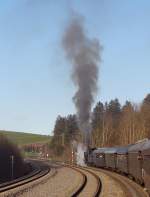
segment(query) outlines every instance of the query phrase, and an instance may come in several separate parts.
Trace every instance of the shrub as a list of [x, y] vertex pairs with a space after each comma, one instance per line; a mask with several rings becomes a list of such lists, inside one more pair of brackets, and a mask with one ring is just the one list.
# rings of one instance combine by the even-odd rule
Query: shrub
[[13, 177], [14, 179], [19, 177], [25, 174], [27, 168], [21, 155], [20, 151], [17, 146], [11, 143], [7, 138], [2, 135], [0, 135], [0, 183], [11, 180], [12, 176], [12, 155], [14, 159], [13, 162]]

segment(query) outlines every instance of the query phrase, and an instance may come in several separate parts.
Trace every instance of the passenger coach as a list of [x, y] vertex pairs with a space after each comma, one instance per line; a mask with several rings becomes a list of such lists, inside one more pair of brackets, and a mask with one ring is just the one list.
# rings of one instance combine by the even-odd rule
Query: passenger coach
[[93, 153], [93, 162], [96, 167], [103, 167], [101, 168], [105, 167], [106, 163], [105, 162], [105, 152], [107, 148], [98, 148], [94, 150]]
[[128, 151], [129, 147], [133, 146], [132, 145], [128, 145], [128, 146], [121, 147], [117, 149], [117, 158], [116, 165], [117, 171], [118, 171], [125, 174], [129, 174], [129, 169], [128, 164], [129, 166], [128, 155]]
[[105, 159], [107, 169], [108, 168], [112, 168], [110, 169], [116, 170], [116, 166], [117, 162], [116, 163], [117, 155], [117, 149], [119, 148], [116, 147], [114, 148], [107, 148], [105, 151]]

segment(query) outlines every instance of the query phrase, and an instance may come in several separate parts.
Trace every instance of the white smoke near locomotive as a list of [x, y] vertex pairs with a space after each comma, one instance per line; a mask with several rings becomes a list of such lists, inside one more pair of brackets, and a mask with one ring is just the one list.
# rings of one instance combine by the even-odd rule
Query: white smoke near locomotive
[[77, 165], [83, 166], [87, 165], [85, 163], [85, 159], [84, 155], [87, 150], [87, 147], [82, 143], [78, 143], [77, 146], [76, 157], [76, 161]]

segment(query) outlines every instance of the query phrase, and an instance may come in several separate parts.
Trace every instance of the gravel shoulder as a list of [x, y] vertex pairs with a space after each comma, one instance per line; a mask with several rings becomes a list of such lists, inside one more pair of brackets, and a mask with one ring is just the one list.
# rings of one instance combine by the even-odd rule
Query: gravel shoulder
[[[51, 167], [51, 169], [49, 173], [45, 176], [35, 181], [11, 190], [0, 194], [0, 197], [70, 197], [80, 186], [83, 182], [83, 175], [79, 172], [74, 169], [67, 166], [64, 166], [60, 164], [56, 164], [47, 162]], [[87, 177], [87, 183], [85, 187], [79, 195], [79, 197], [91, 197], [95, 193], [97, 186], [97, 180], [91, 173], [87, 172], [90, 171], [97, 175], [100, 178], [102, 185], [100, 196], [101, 197], [124, 197], [128, 196], [123, 185], [112, 176], [110, 176], [108, 172], [104, 170], [101, 169], [87, 168], [88, 171], [86, 171], [86, 168], [77, 168], [78, 170], [83, 172]], [[131, 181], [130, 185], [131, 189], [135, 187], [131, 187], [134, 183], [130, 180], [127, 182]], [[128, 179], [125, 177], [123, 177], [120, 175], [117, 176], [121, 176], [121, 180]], [[139, 187], [139, 194], [140, 194], [141, 187], [140, 189]], [[136, 195], [136, 196], [140, 196], [141, 195]]]
[[74, 170], [70, 168], [66, 167], [60, 167], [58, 168], [57, 169], [57, 174], [53, 177], [48, 179], [42, 183], [42, 182], [38, 185], [34, 187], [31, 187], [27, 189], [22, 193], [17, 195], [17, 197], [57, 197], [66, 197], [71, 195], [73, 191], [77, 189], [82, 181], [83, 177], [78, 173]]

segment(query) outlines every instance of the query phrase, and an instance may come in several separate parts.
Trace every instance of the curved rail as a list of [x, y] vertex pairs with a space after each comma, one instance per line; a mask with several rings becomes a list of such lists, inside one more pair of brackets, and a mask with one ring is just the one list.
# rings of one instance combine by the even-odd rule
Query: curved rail
[[97, 190], [95, 192], [94, 197], [98, 197], [99, 196], [101, 192], [102, 184], [100, 179], [98, 175], [97, 175], [93, 172], [83, 168], [85, 170], [90, 173], [96, 178], [97, 182]]
[[71, 197], [75, 197], [80, 194], [83, 190], [87, 183], [87, 177], [84, 173], [79, 170], [75, 168], [71, 167], [73, 169], [81, 174], [83, 178], [83, 180], [81, 184], [77, 190], [71, 195]]
[[39, 173], [40, 171], [40, 167], [34, 163], [30, 163], [30, 165], [31, 165], [33, 170], [29, 173], [25, 175], [10, 181], [5, 182], [0, 184], [0, 191], [1, 189], [2, 188], [3, 188], [7, 186], [18, 182], [23, 180], [27, 178], [29, 178]]
[[97, 171], [102, 172], [110, 177], [120, 184], [124, 192], [126, 197], [136, 196], [137, 197], [147, 197], [149, 196], [140, 185], [139, 185], [128, 178], [120, 174], [106, 170], [102, 169], [100, 169], [92, 167], [86, 167], [88, 168], [92, 170], [93, 170]]
[[[36, 169], [29, 174], [14, 180], [1, 184], [0, 185], [0, 193], [7, 191], [11, 189], [13, 189], [26, 184], [38, 179], [44, 176], [49, 173], [50, 169], [50, 167], [49, 166], [44, 164], [45, 165], [41, 164], [43, 165], [36, 164]], [[35, 163], [34, 164], [35, 166]]]
[[83, 180], [80, 186], [71, 196], [71, 197], [75, 197], [79, 195], [81, 193], [82, 193], [83, 190], [86, 186], [88, 181], [88, 177], [87, 176], [83, 171], [88, 172], [90, 174], [96, 179], [97, 185], [96, 191], [94, 192], [93, 197], [98, 197], [100, 195], [101, 189], [102, 186], [101, 181], [98, 175], [97, 175], [93, 172], [90, 171], [83, 167], [76, 166], [64, 165], [71, 168], [75, 170], [80, 173], [83, 177]]

